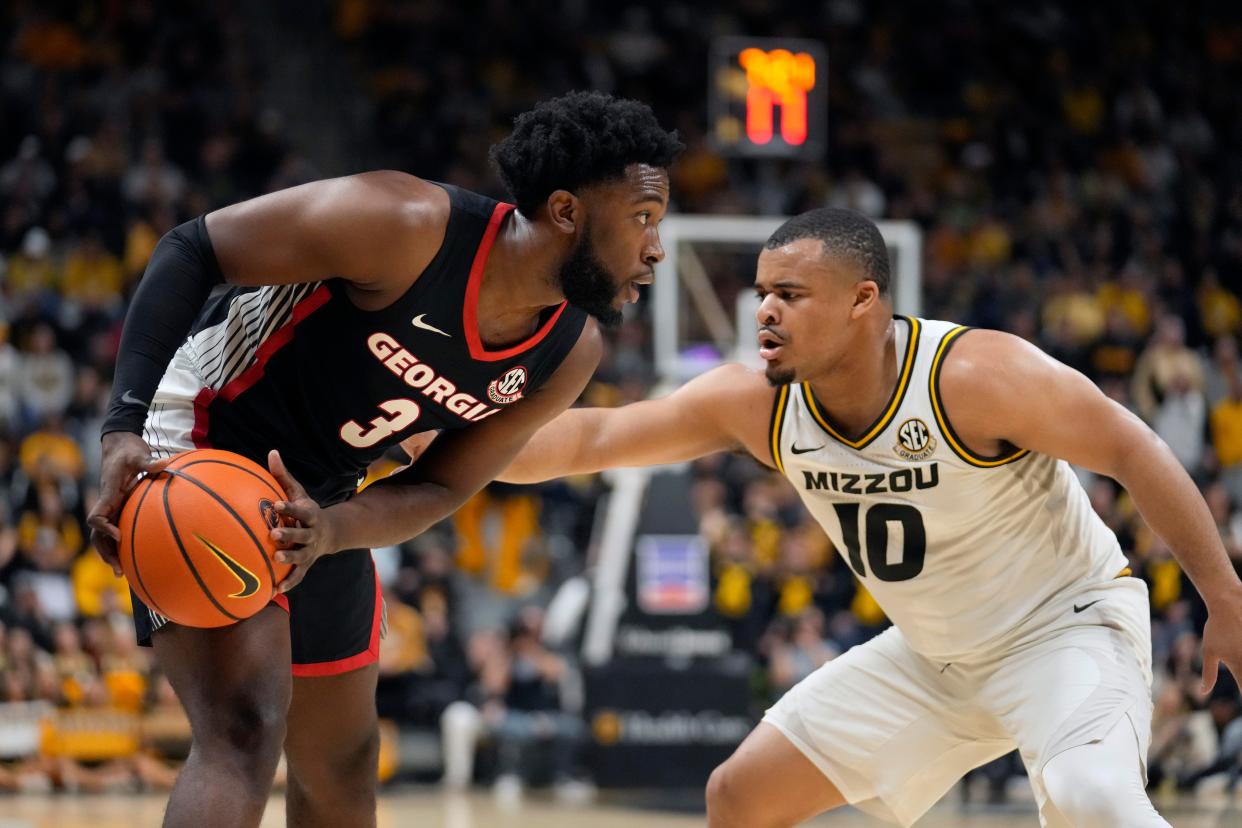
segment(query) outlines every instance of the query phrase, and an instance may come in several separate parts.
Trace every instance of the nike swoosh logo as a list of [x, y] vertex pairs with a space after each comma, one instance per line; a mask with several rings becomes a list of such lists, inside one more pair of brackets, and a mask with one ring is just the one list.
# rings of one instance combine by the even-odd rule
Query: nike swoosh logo
[[121, 395], [121, 401], [127, 404], [138, 405], [144, 408], [149, 408], [149, 403], [143, 401], [135, 397], [132, 392], [132, 389], [128, 389]]
[[1082, 606], [1074, 605], [1073, 609], [1074, 613], [1079, 613], [1098, 603], [1104, 599], [1095, 599], [1097, 600], [1088, 603]]
[[425, 314], [419, 314], [410, 321], [416, 327], [425, 330], [447, 337], [451, 338], [451, 334], [437, 328], [424, 321]]
[[799, 449], [795, 442], [791, 448], [791, 452], [796, 455], [807, 453], [819, 450], [823, 448], [823, 445], [815, 447]]
[[258, 591], [260, 584], [259, 579], [252, 573], [243, 567], [212, 542], [195, 533], [195, 537], [219, 559], [241, 583], [241, 589], [227, 597], [240, 599], [250, 597]]

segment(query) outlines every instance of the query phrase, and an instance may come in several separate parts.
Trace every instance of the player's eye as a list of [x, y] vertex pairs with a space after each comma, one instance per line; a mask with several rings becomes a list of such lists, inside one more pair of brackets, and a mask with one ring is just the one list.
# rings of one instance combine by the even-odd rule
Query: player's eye
[[648, 225], [650, 221], [651, 213], [647, 211], [642, 211], [644, 212], [639, 213], [637, 217], [644, 226]]

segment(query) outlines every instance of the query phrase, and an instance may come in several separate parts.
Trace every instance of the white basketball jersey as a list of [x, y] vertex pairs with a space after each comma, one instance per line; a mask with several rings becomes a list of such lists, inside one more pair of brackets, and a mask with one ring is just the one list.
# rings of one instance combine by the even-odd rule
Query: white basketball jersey
[[1055, 595], [1077, 584], [1115, 578], [1127, 564], [1114, 535], [1094, 513], [1086, 494], [1066, 461], [1012, 447], [997, 457], [981, 457], [968, 450], [954, 434], [938, 395], [938, 369], [964, 327], [947, 322], [895, 317], [899, 381], [882, 415], [856, 440], [850, 440], [828, 420], [807, 383], [785, 386], [778, 391], [769, 440], [777, 467], [791, 481], [852, 569], [915, 650], [933, 660], [951, 662], [987, 654]]

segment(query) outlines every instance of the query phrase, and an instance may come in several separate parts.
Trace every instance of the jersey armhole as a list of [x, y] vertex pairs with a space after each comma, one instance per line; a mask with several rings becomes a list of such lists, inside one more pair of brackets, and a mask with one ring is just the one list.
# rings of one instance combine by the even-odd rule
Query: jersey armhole
[[785, 472], [781, 458], [780, 440], [785, 418], [788, 398], [791, 386], [786, 384], [781, 386], [775, 397], [770, 423], [769, 434], [769, 448], [775, 468], [784, 476]]
[[971, 451], [954, 431], [948, 419], [946, 411], [941, 399], [939, 383], [941, 367], [945, 358], [958, 339], [973, 328], [965, 326], [958, 326], [944, 335], [937, 348], [929, 375], [929, 393], [935, 418], [940, 429], [955, 454], [970, 465], [981, 468], [993, 468], [1013, 462], [1029, 454], [1029, 450], [1010, 446], [1011, 450], [992, 457], [982, 456]]

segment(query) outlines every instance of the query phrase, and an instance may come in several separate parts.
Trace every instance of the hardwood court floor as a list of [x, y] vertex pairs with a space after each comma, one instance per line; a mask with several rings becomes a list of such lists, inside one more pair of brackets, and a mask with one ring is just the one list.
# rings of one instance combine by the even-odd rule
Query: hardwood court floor
[[[427, 789], [382, 796], [379, 807], [378, 828], [638, 828], [686, 828], [705, 824], [702, 816], [642, 810], [624, 810], [607, 804], [585, 809], [562, 807], [532, 796], [516, 810], [499, 809], [485, 792], [452, 797]], [[0, 828], [156, 828], [160, 823], [164, 801], [160, 796], [115, 795], [93, 796], [0, 796]], [[1035, 828], [1039, 824], [1033, 809], [1002, 813], [962, 812], [954, 805], [942, 805], [918, 823], [917, 828]], [[1242, 803], [1230, 808], [1219, 802], [1180, 810], [1161, 808], [1175, 828], [1242, 828]], [[829, 813], [810, 824], [824, 828], [879, 828], [885, 824], [851, 810]], [[263, 828], [284, 828], [283, 799], [274, 796], [262, 824]]]

